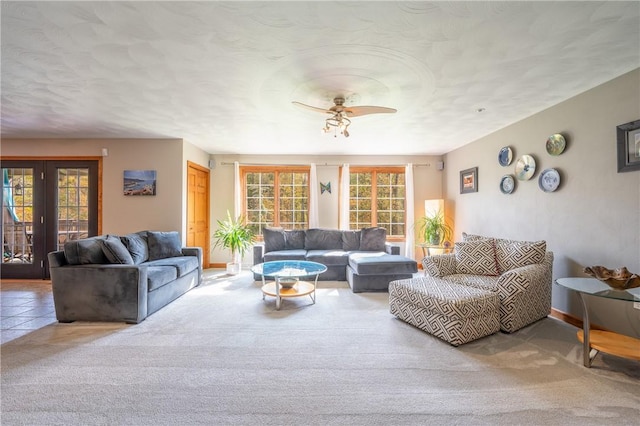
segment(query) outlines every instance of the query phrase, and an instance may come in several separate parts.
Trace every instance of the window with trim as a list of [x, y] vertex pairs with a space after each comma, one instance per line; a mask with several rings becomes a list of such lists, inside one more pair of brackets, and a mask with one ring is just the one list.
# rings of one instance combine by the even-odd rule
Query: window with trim
[[309, 167], [273, 166], [245, 166], [240, 168], [242, 183], [244, 203], [244, 212], [247, 223], [258, 236], [262, 235], [262, 230], [266, 227], [281, 227], [285, 229], [308, 229], [309, 193]]
[[405, 178], [404, 167], [350, 167], [350, 181], [349, 185], [350, 197], [350, 210], [349, 214], [350, 228], [355, 230], [367, 227], [376, 226], [386, 228], [388, 237], [404, 238], [405, 234]]

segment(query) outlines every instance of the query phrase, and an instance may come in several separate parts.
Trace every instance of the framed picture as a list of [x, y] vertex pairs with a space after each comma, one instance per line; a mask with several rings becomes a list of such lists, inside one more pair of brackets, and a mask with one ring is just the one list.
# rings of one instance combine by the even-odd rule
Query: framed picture
[[462, 194], [474, 192], [478, 192], [478, 166], [473, 168], [467, 169], [460, 172], [460, 193]]
[[618, 172], [625, 172], [637, 170], [640, 170], [640, 119], [629, 123], [622, 124], [616, 127], [617, 131], [617, 144]]
[[125, 170], [124, 173], [123, 194], [126, 196], [143, 195], [149, 195], [153, 196], [156, 195], [156, 170]]

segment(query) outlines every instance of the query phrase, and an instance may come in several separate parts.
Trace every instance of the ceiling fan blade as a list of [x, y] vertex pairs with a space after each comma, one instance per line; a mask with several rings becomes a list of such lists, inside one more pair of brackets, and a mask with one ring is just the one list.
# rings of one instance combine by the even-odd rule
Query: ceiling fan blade
[[295, 101], [291, 102], [297, 106], [318, 112], [331, 114], [335, 114], [335, 112], [330, 110], [316, 107], [308, 105]]
[[378, 106], [351, 106], [349, 107], [345, 107], [344, 110], [348, 117], [354, 117], [371, 114], [384, 113], [394, 113], [398, 111], [393, 108], [382, 107]]

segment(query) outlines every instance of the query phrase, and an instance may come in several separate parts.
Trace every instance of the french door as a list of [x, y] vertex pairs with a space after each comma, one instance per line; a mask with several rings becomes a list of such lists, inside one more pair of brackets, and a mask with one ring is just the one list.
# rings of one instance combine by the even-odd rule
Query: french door
[[98, 235], [98, 176], [99, 162], [95, 160], [50, 160], [42, 161], [20, 160], [2, 160], [3, 188], [2, 206], [3, 218], [2, 226], [3, 244], [2, 266], [0, 274], [2, 278], [45, 279], [49, 277], [48, 265], [46, 257], [48, 252], [63, 249], [65, 241]]

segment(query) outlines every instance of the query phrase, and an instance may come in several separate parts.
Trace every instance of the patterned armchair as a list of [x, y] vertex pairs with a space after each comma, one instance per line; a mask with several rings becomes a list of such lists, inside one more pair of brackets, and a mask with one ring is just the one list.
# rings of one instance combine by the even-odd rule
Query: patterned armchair
[[455, 244], [455, 253], [430, 256], [423, 259], [424, 274], [449, 282], [468, 286], [499, 294], [500, 327], [502, 331], [511, 333], [550, 314], [552, 278], [553, 252], [546, 252], [546, 241], [529, 242], [490, 238], [473, 235], [463, 234], [464, 241]]

